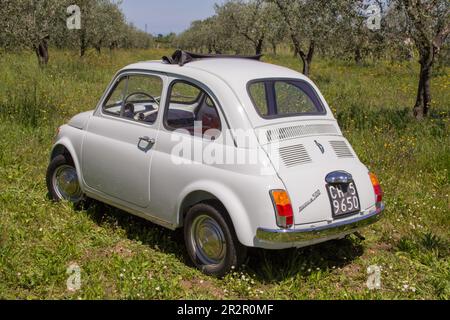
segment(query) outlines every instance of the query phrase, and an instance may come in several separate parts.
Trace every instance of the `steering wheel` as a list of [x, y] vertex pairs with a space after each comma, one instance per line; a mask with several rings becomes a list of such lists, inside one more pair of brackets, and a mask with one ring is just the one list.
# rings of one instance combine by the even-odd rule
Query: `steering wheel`
[[141, 95], [145, 96], [149, 98], [159, 106], [159, 104], [155, 97], [154, 97], [147, 93], [143, 92], [134, 92], [130, 94], [125, 98], [124, 103], [125, 104], [126, 104], [129, 98], [135, 95]]
[[147, 97], [157, 105], [151, 110], [143, 112], [139, 112], [135, 114], [133, 118], [136, 120], [145, 121], [146, 118], [153, 114], [158, 112], [159, 108], [159, 104], [155, 97], [154, 97], [147, 93], [143, 92], [134, 92], [126, 96], [126, 97], [124, 101], [125, 105], [131, 104], [133, 103], [126, 102], [134, 95], [142, 95]]

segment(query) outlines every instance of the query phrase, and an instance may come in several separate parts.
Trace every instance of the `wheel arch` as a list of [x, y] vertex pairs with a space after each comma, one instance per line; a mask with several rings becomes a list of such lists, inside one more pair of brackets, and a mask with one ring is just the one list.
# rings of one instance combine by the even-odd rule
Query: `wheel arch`
[[61, 155], [69, 156], [72, 160], [76, 170], [82, 190], [84, 191], [84, 189], [81, 169], [79, 161], [74, 148], [68, 139], [63, 138], [55, 143], [52, 148], [50, 155], [50, 161], [54, 159], [56, 156]]
[[180, 197], [177, 213], [177, 225], [182, 226], [184, 225], [184, 217], [190, 207], [198, 203], [202, 202], [217, 201], [224, 207], [232, 223], [233, 228], [239, 241], [246, 246], [252, 246], [253, 244], [252, 230], [249, 218], [239, 198], [232, 190], [225, 186], [216, 182], [209, 181], [207, 182], [198, 183], [187, 188], [185, 190]]
[[66, 146], [60, 143], [59, 143], [55, 145], [54, 146], [51, 152], [50, 159], [51, 160], [53, 160], [56, 156], [61, 155], [69, 156], [73, 161], [73, 157], [70, 152]]

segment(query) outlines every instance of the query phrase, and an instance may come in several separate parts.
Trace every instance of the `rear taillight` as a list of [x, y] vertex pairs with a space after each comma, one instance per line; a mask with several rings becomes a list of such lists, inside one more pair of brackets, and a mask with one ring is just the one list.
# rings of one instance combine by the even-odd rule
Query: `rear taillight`
[[292, 227], [293, 223], [293, 212], [292, 207], [289, 196], [285, 190], [273, 190], [270, 192], [275, 209], [277, 224], [278, 226], [284, 228], [288, 228]]
[[369, 173], [370, 179], [373, 186], [374, 191], [375, 195], [375, 201], [378, 208], [382, 202], [383, 192], [379, 183], [379, 181], [375, 174], [371, 173]]

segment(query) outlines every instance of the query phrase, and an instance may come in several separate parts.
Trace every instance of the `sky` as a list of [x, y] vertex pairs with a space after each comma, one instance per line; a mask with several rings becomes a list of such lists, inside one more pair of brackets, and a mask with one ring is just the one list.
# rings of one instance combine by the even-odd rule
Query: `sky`
[[223, 3], [223, 0], [123, 0], [121, 7], [126, 17], [127, 21], [132, 23], [141, 30], [145, 30], [145, 24], [147, 24], [147, 31], [155, 35], [160, 34], [167, 34], [171, 32], [179, 33], [187, 29], [192, 21], [206, 18], [214, 14], [214, 3]]

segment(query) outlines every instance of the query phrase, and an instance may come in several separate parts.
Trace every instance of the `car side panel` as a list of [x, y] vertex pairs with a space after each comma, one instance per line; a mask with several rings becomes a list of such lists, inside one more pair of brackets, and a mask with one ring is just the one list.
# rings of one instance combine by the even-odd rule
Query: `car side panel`
[[[224, 148], [224, 153], [245, 154], [248, 150], [231, 145], [222, 144], [220, 138], [213, 142], [205, 142], [198, 138], [181, 133], [173, 133], [162, 129], [159, 134], [153, 157], [151, 183], [152, 197], [151, 210], [156, 213], [159, 218], [173, 223], [181, 227], [182, 221], [180, 206], [186, 196], [195, 191], [205, 191], [215, 196], [227, 209], [240, 242], [248, 246], [253, 246], [257, 228], [261, 226], [273, 227], [275, 220], [274, 210], [269, 194], [269, 190], [283, 188], [281, 181], [273, 170], [268, 170], [270, 164], [265, 153], [259, 148], [255, 151], [263, 161], [255, 164], [217, 164], [207, 164], [200, 161], [181, 163], [181, 158], [178, 153], [173, 151], [176, 144], [176, 135], [184, 135], [186, 139], [197, 139], [202, 149], [215, 144], [219, 148]], [[265, 162], [268, 168], [264, 168], [261, 164]]]
[[150, 199], [149, 181], [150, 177], [150, 169], [152, 154], [152, 149], [144, 143], [142, 147], [139, 143], [139, 136], [145, 136], [155, 138], [158, 130], [153, 126], [149, 126], [114, 117], [100, 116], [93, 116], [90, 121], [83, 141], [82, 170], [84, 174], [84, 182], [92, 188], [116, 198], [132, 203], [144, 208], [148, 206]]

